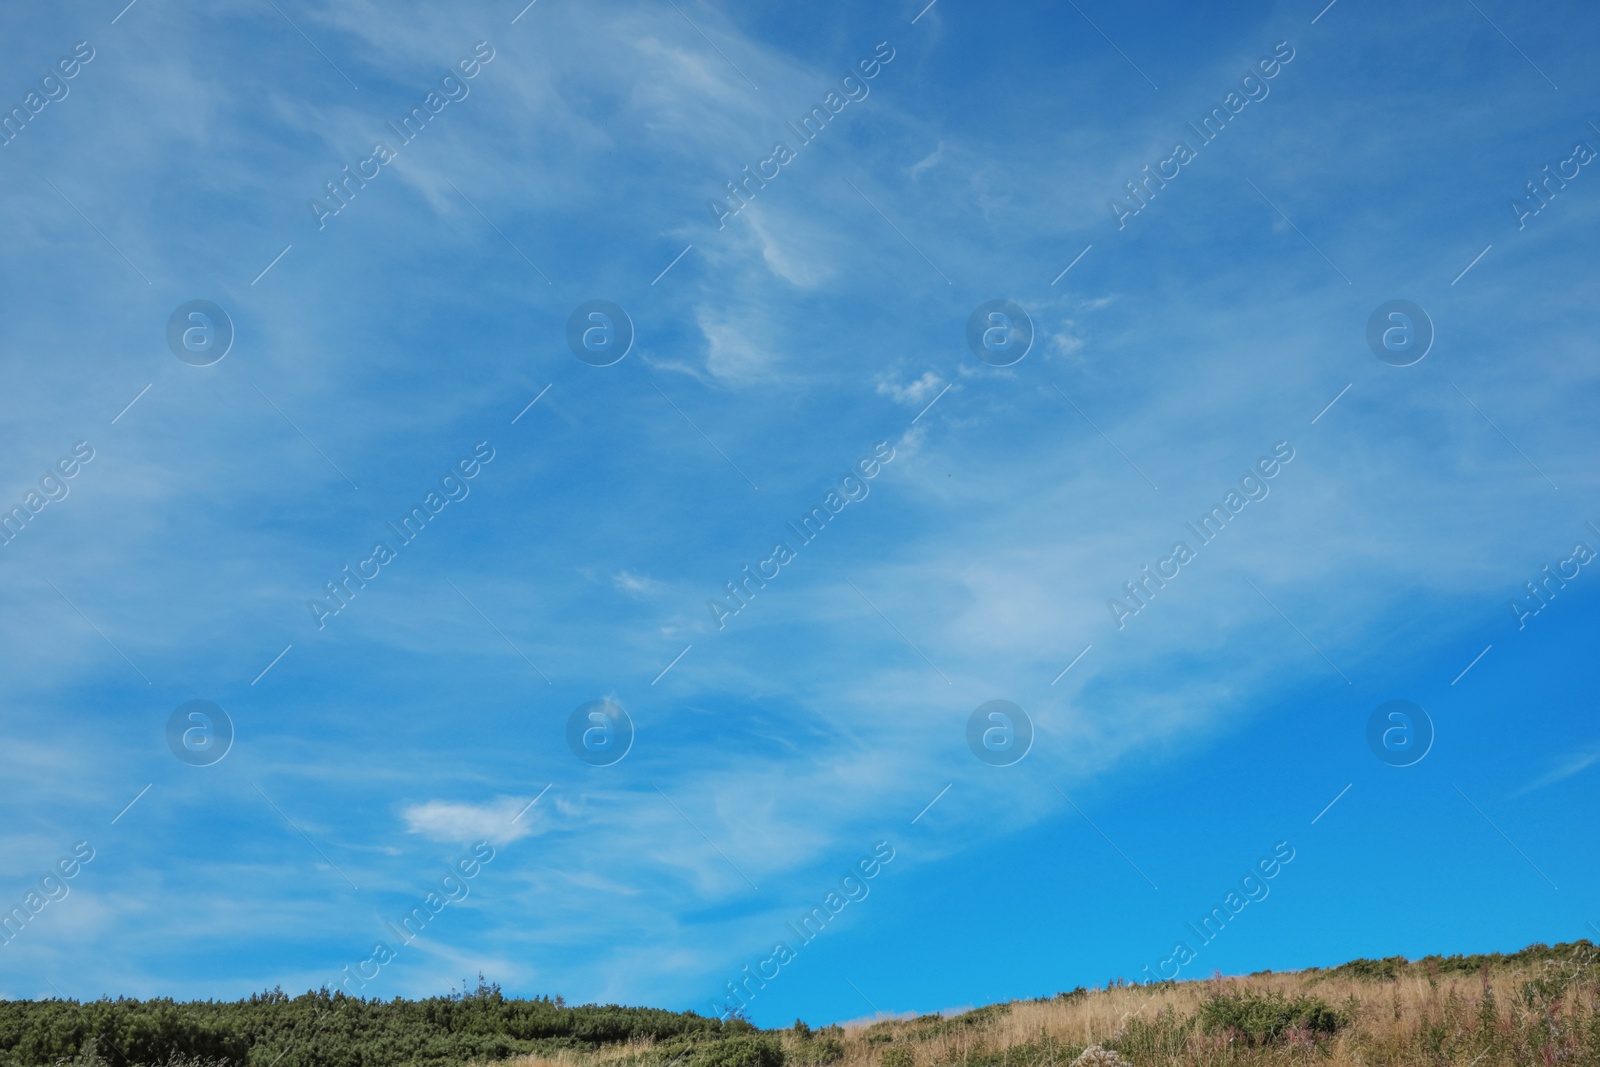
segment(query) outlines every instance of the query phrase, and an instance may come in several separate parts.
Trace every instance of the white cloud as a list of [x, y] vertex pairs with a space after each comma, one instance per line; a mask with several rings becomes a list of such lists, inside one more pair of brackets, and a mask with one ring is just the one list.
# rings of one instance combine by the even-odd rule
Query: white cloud
[[1560, 782], [1581, 772], [1600, 761], [1600, 748], [1592, 748], [1588, 750], [1571, 754], [1553, 769], [1512, 793], [1510, 797], [1518, 797]]
[[1071, 356], [1084, 346], [1083, 338], [1074, 335], [1072, 329], [1076, 324], [1071, 320], [1066, 320], [1062, 330], [1051, 335], [1050, 342], [1055, 351], [1064, 356]]
[[907, 384], [902, 385], [884, 377], [878, 381], [876, 389], [878, 395], [890, 397], [898, 403], [919, 408], [930, 401], [944, 385], [943, 379], [933, 371], [927, 371], [919, 378]]
[[626, 570], [622, 570], [613, 577], [613, 583], [617, 588], [634, 595], [639, 596], [655, 595], [663, 591], [665, 587], [663, 583], [651, 578], [635, 575]]
[[940, 161], [944, 150], [944, 143], [941, 139], [934, 151], [908, 168], [910, 176], [913, 180], [919, 179], [921, 173], [935, 165]]
[[456, 844], [469, 841], [486, 840], [503, 843], [516, 840], [535, 832], [536, 808], [517, 818], [527, 804], [528, 800], [503, 796], [490, 803], [480, 804], [435, 800], [409, 806], [401, 813], [408, 826], [408, 832], [419, 834], [433, 841]]
[[778, 358], [772, 350], [753, 336], [768, 331], [760, 331], [752, 320], [734, 321], [703, 308], [697, 314], [698, 323], [707, 343], [706, 368], [716, 378], [735, 383], [746, 383], [773, 376]]

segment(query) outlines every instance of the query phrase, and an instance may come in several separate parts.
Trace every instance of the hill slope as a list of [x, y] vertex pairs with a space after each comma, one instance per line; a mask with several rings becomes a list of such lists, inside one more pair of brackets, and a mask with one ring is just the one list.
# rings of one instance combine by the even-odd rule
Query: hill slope
[[497, 1062], [513, 1067], [1098, 1067], [1425, 1067], [1600, 1067], [1600, 953], [1587, 940], [1553, 947], [1537, 945], [1513, 954], [1354, 961], [1335, 968], [1151, 985], [1124, 984], [981, 1008], [951, 1018], [933, 1015], [854, 1026], [761, 1031], [741, 1020], [618, 1006], [566, 1006], [559, 998], [509, 999], [485, 983], [474, 992], [419, 1001], [369, 1001], [323, 991], [292, 998], [278, 991], [237, 1002], [108, 1001], [0, 1001], [0, 1067], [132, 1067], [136, 1065], [272, 1067], [418, 1067]]

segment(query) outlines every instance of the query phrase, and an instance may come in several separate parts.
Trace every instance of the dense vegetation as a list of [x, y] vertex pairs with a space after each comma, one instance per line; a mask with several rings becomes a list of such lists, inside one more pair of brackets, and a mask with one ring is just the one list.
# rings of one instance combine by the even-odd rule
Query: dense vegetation
[[[689, 1013], [613, 1006], [566, 1007], [559, 999], [506, 999], [497, 987], [480, 984], [478, 991], [418, 1001], [360, 999], [324, 990], [291, 998], [279, 990], [238, 1001], [178, 1003], [170, 1000], [0, 1001], [0, 1067], [48, 1067], [64, 1059], [85, 1067], [100, 1063], [115, 1067], [213, 1061], [250, 1067], [393, 1067], [498, 1060], [518, 1054], [587, 1051], [629, 1043], [717, 1045], [752, 1040], [756, 1028], [739, 1020], [723, 1022]], [[739, 1064], [736, 1056], [697, 1060], [692, 1067], [778, 1067], [761, 1063]]]
[[1350, 977], [1393, 980], [1405, 975], [1418, 976], [1467, 975], [1480, 974], [1486, 967], [1493, 973], [1553, 965], [1560, 966], [1574, 962], [1591, 967], [1596, 963], [1596, 948], [1584, 939], [1574, 943], [1553, 945], [1536, 944], [1510, 954], [1499, 953], [1443, 956], [1431, 955], [1414, 961], [1398, 956], [1375, 960], [1359, 959], [1328, 969], [1313, 968], [1301, 973], [1322, 978]]
[[1282, 1040], [1289, 1033], [1299, 1031], [1316, 1036], [1326, 1036], [1334, 1033], [1348, 1023], [1347, 1018], [1319, 998], [1303, 995], [1290, 1000], [1276, 992], [1265, 994], [1240, 991], [1214, 995], [1202, 1004], [1198, 1013], [1199, 1026], [1207, 1033], [1237, 1033], [1256, 1046]]
[[938, 1014], [814, 1030], [802, 1022], [782, 1031], [761, 1031], [743, 1020], [616, 1006], [568, 1006], [558, 999], [509, 1000], [481, 980], [477, 991], [420, 1001], [369, 1001], [321, 992], [290, 998], [278, 990], [238, 1002], [177, 1003], [167, 1000], [0, 1002], [0, 1067], [429, 1067], [503, 1062], [512, 1067], [1314, 1067], [1600, 1067], [1600, 954], [1588, 941], [1505, 954], [1359, 960], [1329, 969], [1144, 985], [1122, 982], [946, 1016]]

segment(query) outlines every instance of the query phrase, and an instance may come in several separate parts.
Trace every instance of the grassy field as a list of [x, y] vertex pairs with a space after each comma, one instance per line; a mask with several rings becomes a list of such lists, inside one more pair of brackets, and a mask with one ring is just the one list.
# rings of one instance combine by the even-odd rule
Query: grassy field
[[769, 1048], [726, 1057], [645, 1045], [513, 1060], [507, 1067], [661, 1067], [678, 1057], [695, 1067], [836, 1064], [840, 1067], [1066, 1067], [1296, 1067], [1315, 1063], [1338, 1067], [1549, 1067], [1561, 1064], [1600, 1066], [1600, 955], [1587, 941], [1552, 948], [1539, 945], [1511, 955], [1359, 961], [1332, 969], [1153, 985], [1123, 985], [985, 1007], [948, 1019], [933, 1015], [842, 1029], [769, 1031], [740, 1041]]
[[291, 997], [277, 990], [235, 1002], [0, 1000], [0, 1067], [571, 1067], [1311, 1067], [1600, 1067], [1600, 955], [1589, 941], [1499, 955], [1353, 961], [1337, 968], [1151, 985], [1122, 984], [991, 1006], [956, 1015], [882, 1020], [861, 1026], [760, 1030], [747, 1022], [653, 1009], [565, 1004], [560, 998], [506, 999], [494, 985], [421, 1001], [360, 999], [325, 990]]

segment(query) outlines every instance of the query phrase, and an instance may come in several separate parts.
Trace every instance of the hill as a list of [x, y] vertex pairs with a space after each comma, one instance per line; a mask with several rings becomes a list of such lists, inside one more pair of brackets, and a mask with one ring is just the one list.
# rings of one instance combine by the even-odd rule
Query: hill
[[1334, 968], [1140, 985], [1122, 982], [964, 1012], [813, 1029], [804, 1023], [765, 1032], [742, 1020], [611, 1005], [568, 1006], [559, 998], [510, 999], [482, 981], [475, 991], [418, 1001], [360, 999], [323, 991], [292, 998], [278, 990], [236, 1002], [131, 1001], [0, 1001], [0, 1067], [422, 1067], [497, 1063], [505, 1067], [1217, 1067], [1584, 1067], [1600, 1067], [1600, 954], [1588, 940], [1503, 954], [1353, 961]]

